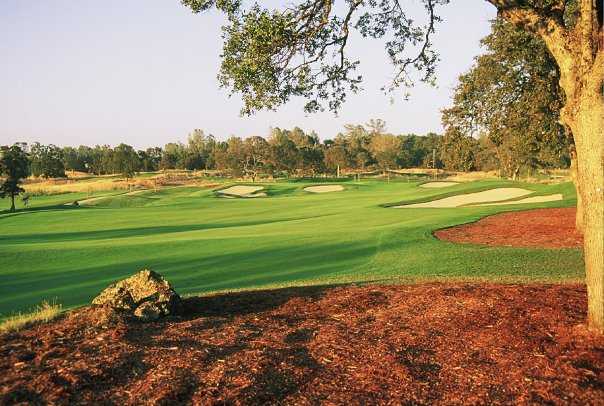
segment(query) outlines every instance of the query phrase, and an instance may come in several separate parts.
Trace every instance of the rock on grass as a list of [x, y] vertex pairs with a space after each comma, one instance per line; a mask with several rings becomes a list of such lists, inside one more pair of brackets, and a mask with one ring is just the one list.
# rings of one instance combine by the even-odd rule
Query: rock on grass
[[114, 283], [109, 286], [93, 299], [92, 304], [106, 310], [117, 313], [133, 316], [142, 321], [153, 321], [162, 317], [179, 313], [181, 306], [181, 298], [174, 290], [168, 281], [159, 274], [151, 270], [145, 269], [128, 278]]

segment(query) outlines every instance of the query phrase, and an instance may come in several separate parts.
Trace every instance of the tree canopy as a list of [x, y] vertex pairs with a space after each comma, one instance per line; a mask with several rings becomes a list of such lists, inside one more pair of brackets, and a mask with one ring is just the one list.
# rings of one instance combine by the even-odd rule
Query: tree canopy
[[247, 8], [241, 0], [181, 0], [196, 13], [215, 7], [226, 13], [229, 22], [224, 28], [224, 44], [219, 79], [222, 85], [241, 95], [244, 102], [243, 113], [248, 114], [261, 109], [274, 109], [297, 95], [306, 98], [305, 110], [310, 112], [327, 109], [337, 111], [346, 99], [347, 92], [358, 92], [362, 77], [357, 72], [359, 61], [351, 58], [346, 50], [352, 29], [358, 31], [362, 36], [381, 40], [394, 70], [392, 82], [385, 85], [385, 89], [392, 90], [403, 84], [408, 85], [414, 82], [408, 68], [412, 67], [421, 74], [415, 79], [427, 82], [434, 81], [437, 55], [433, 49], [431, 37], [440, 18], [437, 13], [438, 6], [445, 4], [450, 0], [421, 0], [426, 12], [425, 22], [419, 22], [396, 0], [349, 0], [340, 5], [332, 0], [306, 0], [278, 9], [269, 9], [256, 4]]
[[11, 211], [15, 210], [14, 198], [25, 190], [20, 186], [22, 182], [29, 174], [29, 161], [27, 155], [20, 145], [16, 144], [10, 147], [5, 146], [0, 149], [0, 176], [4, 177], [0, 184], [0, 198], [10, 197], [11, 201]]
[[[352, 30], [363, 36], [380, 41], [393, 68], [392, 81], [384, 84], [384, 90], [391, 91], [401, 86], [410, 86], [419, 81], [433, 83], [439, 58], [431, 39], [441, 18], [438, 13], [440, 7], [448, 4], [451, 0], [419, 0], [425, 11], [423, 18], [416, 15], [400, 0], [347, 0], [341, 3], [331, 0], [300, 0], [281, 7], [266, 7], [256, 3], [250, 5], [240, 0], [180, 0], [196, 14], [214, 7], [227, 15], [227, 23], [224, 27], [222, 61], [218, 77], [221, 85], [242, 96], [243, 104], [242, 113], [249, 114], [262, 109], [274, 109], [298, 95], [306, 99], [305, 110], [310, 112], [327, 109], [337, 111], [345, 100], [348, 93], [358, 91], [363, 78], [357, 71], [360, 61], [351, 57], [347, 51]], [[531, 19], [543, 21], [554, 20], [567, 25], [574, 24], [578, 11], [577, 0], [486, 0], [498, 8], [502, 14], [516, 13], [533, 25], [539, 24]]]
[[[568, 146], [572, 139], [571, 135], [559, 124], [560, 112], [564, 102], [564, 96], [559, 84], [559, 72], [556, 64], [541, 38], [500, 19], [492, 21], [492, 32], [481, 41], [486, 52], [477, 57], [471, 69], [460, 76], [459, 83], [455, 89], [452, 106], [443, 110], [443, 124], [446, 129], [445, 137], [452, 153], [466, 150], [465, 158], [471, 158], [469, 147], [481, 147], [491, 150], [499, 163], [499, 167], [506, 176], [515, 176], [521, 167], [525, 168], [568, 166]], [[484, 141], [480, 145], [467, 140], [467, 136], [484, 137]], [[462, 167], [473, 166], [468, 160]], [[454, 146], [450, 143], [456, 140], [460, 143]], [[448, 157], [449, 162], [454, 158]]]

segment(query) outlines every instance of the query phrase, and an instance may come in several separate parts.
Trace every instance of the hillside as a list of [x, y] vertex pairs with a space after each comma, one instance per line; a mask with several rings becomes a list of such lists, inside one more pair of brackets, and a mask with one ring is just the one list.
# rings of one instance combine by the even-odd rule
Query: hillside
[[149, 324], [120, 322], [103, 328], [92, 310], [83, 309], [53, 323], [0, 337], [0, 404], [28, 403], [79, 404], [292, 404], [375, 404], [379, 403], [412, 404], [601, 404], [604, 399], [604, 337], [589, 335], [581, 324], [585, 318], [586, 298], [584, 286], [566, 285], [427, 284], [410, 286], [325, 286], [218, 295], [186, 299], [184, 315]]

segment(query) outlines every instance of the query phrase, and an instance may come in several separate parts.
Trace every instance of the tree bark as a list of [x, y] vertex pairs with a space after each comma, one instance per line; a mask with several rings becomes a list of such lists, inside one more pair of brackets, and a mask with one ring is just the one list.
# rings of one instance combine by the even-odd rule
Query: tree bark
[[570, 154], [571, 158], [570, 173], [571, 171], [571, 178], [575, 186], [577, 199], [576, 208], [576, 231], [583, 235], [584, 226], [583, 203], [581, 198], [581, 194], [579, 191], [579, 184], [578, 169], [577, 165], [576, 151], [573, 145], [573, 149]]
[[578, 111], [571, 126], [574, 134], [577, 147], [578, 190], [581, 200], [584, 242], [584, 251], [588, 297], [588, 324], [594, 329], [604, 333], [604, 98], [597, 92], [587, 92], [580, 100]]
[[11, 205], [10, 212], [15, 212], [15, 197], [14, 193], [11, 193]]

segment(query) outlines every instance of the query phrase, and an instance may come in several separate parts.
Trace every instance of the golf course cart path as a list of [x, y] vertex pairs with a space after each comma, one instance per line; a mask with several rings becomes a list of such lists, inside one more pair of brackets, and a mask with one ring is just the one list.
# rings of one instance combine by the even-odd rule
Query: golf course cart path
[[433, 182], [429, 182], [418, 185], [420, 186], [418, 187], [430, 189], [435, 188], [443, 188], [457, 185], [460, 183], [459, 182], [439, 181], [435, 181]]
[[218, 191], [217, 193], [224, 195], [236, 196], [249, 198], [252, 197], [265, 197], [267, 193], [256, 193], [265, 188], [260, 186], [235, 185]]
[[131, 191], [124, 194], [126, 196], [130, 196], [142, 194], [151, 190], [149, 189], [140, 189], [132, 191]]
[[140, 404], [143, 398], [145, 404], [391, 404], [563, 404], [592, 405], [603, 404], [604, 336], [592, 335], [581, 325], [586, 317], [586, 293], [584, 284], [538, 285], [436, 283], [394, 286], [321, 286], [234, 293], [184, 299], [182, 315], [151, 323], [129, 322], [118, 318], [110, 325], [99, 324], [98, 314], [91, 308], [80, 309], [54, 322], [0, 337], [0, 404]]
[[83, 200], [79, 200], [78, 203], [80, 205], [86, 206], [87, 205], [92, 205], [92, 204], [104, 199], [105, 199], [112, 196], [110, 195], [104, 195], [106, 196], [102, 196], [84, 199]]
[[451, 208], [474, 204], [481, 203], [501, 201], [517, 198], [533, 193], [533, 191], [520, 188], [497, 188], [484, 191], [457, 195], [444, 198], [427, 202], [407, 205], [394, 206], [394, 208]]
[[516, 205], [520, 204], [541, 203], [546, 202], [559, 201], [563, 200], [563, 194], [552, 194], [554, 195], [549, 195], [529, 197], [523, 199], [511, 201], [502, 202], [498, 203], [490, 203], [475, 205], [478, 206], [484, 206], [507, 205]]
[[582, 246], [582, 236], [575, 229], [576, 208], [551, 208], [502, 213], [486, 217], [476, 222], [435, 231], [434, 235], [439, 239], [453, 242], [479, 244], [494, 246], [531, 247], [550, 248], [578, 248]]
[[325, 193], [343, 191], [344, 187], [341, 185], [320, 185], [316, 186], [312, 186], [306, 187], [303, 189], [308, 192], [315, 193]]

